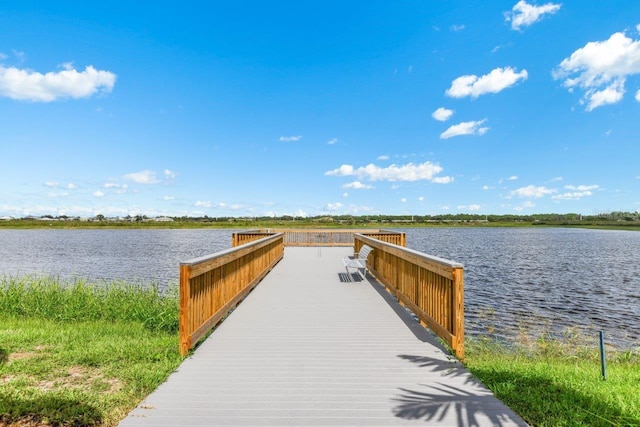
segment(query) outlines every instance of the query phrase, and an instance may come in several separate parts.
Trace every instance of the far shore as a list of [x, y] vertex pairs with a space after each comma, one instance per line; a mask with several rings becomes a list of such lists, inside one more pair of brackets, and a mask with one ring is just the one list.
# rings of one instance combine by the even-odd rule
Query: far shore
[[627, 230], [640, 231], [640, 213], [615, 212], [610, 214], [602, 214], [595, 216], [584, 216], [575, 214], [500, 215], [470, 215], [466, 214], [433, 216], [419, 216], [415, 215], [395, 216], [386, 215], [352, 216], [293, 217], [287, 216], [273, 218], [267, 217], [254, 218], [238, 217], [149, 217], [145, 216], [109, 218], [99, 215], [89, 218], [41, 216], [43, 217], [13, 218], [6, 217], [0, 218], [0, 229], [126, 229], [240, 229], [319, 228], [342, 229], [378, 229], [456, 227], [551, 227], [584, 228], [611, 230]]

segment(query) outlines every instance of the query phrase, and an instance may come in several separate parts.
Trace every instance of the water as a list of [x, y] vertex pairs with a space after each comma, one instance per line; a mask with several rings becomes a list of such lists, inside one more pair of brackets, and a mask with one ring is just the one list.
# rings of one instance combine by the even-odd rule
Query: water
[[[577, 327], [580, 331], [595, 336], [597, 330], [604, 330], [608, 341], [620, 347], [632, 348], [640, 346], [640, 232], [537, 228], [430, 228], [407, 230], [407, 247], [465, 264], [465, 327], [468, 335], [490, 334], [513, 340], [521, 326], [529, 332], [548, 330], [555, 333], [563, 333], [567, 327]], [[92, 280], [123, 280], [157, 284], [164, 287], [177, 282], [179, 262], [230, 248], [232, 230], [100, 230], [92, 229], [70, 230], [37, 230], [0, 230], [0, 275], [42, 274], [67, 278], [80, 277]]]
[[62, 278], [80, 277], [98, 281], [103, 280], [122, 280], [156, 284], [163, 288], [179, 281], [179, 262], [231, 248], [232, 230], [169, 230], [165, 229], [153, 230], [132, 229], [124, 230], [103, 229], [105, 230], [87, 229], [74, 230], [66, 229], [47, 230], [35, 229], [33, 230], [0, 230], [0, 275], [11, 276], [27, 274], [58, 276]]
[[470, 335], [487, 334], [512, 339], [522, 330], [534, 335], [546, 330], [557, 336], [568, 332], [567, 328], [575, 328], [580, 332], [594, 338], [599, 330], [604, 330], [608, 341], [620, 347], [634, 348], [640, 346], [640, 232], [552, 228], [514, 228], [438, 228], [407, 230], [407, 247], [463, 263], [465, 268], [465, 328]]

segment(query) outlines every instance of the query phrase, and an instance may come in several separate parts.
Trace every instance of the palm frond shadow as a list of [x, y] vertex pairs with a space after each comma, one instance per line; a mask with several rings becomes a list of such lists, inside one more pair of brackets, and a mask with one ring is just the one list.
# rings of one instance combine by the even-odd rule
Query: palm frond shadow
[[450, 356], [445, 360], [425, 356], [405, 355], [398, 355], [398, 357], [415, 364], [421, 368], [427, 368], [432, 372], [439, 372], [448, 377], [466, 377], [466, 383], [478, 383], [476, 381], [456, 358], [452, 356]]
[[504, 411], [495, 403], [495, 399], [488, 393], [484, 394], [474, 393], [446, 384], [437, 383], [433, 385], [419, 385], [424, 387], [424, 391], [420, 391], [401, 388], [399, 396], [393, 399], [398, 404], [394, 409], [394, 414], [400, 418], [412, 420], [437, 421], [441, 422], [448, 420], [448, 425], [467, 426], [478, 426], [484, 424], [480, 418], [488, 418], [492, 426], [498, 426], [520, 424], [514, 419], [514, 415], [509, 411]]
[[419, 389], [399, 388], [398, 394], [392, 399], [396, 404], [393, 409], [394, 415], [400, 418], [411, 420], [418, 420], [423, 419], [428, 422], [444, 422], [448, 425], [467, 426], [478, 426], [486, 423], [487, 418], [491, 425], [498, 426], [511, 425], [527, 425], [516, 414], [494, 397], [492, 393], [479, 381], [465, 369], [461, 362], [451, 355], [447, 359], [403, 354], [397, 356], [431, 372], [439, 373], [448, 381], [454, 381], [461, 386], [456, 386], [439, 382], [434, 382], [430, 384], [418, 384]]

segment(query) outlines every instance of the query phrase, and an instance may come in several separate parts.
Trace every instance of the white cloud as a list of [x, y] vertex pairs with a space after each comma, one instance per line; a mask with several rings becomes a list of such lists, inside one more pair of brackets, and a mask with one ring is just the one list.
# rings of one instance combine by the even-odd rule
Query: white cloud
[[302, 139], [302, 136], [281, 136], [279, 139], [279, 141], [286, 142], [296, 142]]
[[434, 183], [441, 184], [446, 184], [450, 183], [454, 181], [454, 178], [449, 176], [445, 176], [443, 177], [436, 177], [432, 179], [433, 184]]
[[489, 190], [492, 188], [490, 187], [486, 185], [485, 184], [482, 188], [482, 190]]
[[489, 127], [482, 127], [482, 124], [486, 122], [486, 119], [482, 119], [484, 120], [476, 121], [462, 122], [456, 125], [453, 125], [443, 132], [440, 136], [441, 139], [446, 139], [457, 136], [466, 135], [484, 135], [489, 129]]
[[175, 197], [173, 196], [165, 195], [163, 198], [163, 200], [167, 201], [171, 201], [175, 199]]
[[343, 204], [339, 202], [335, 203], [329, 203], [325, 206], [325, 210], [330, 211], [334, 211], [339, 209], [343, 207]]
[[461, 205], [456, 207], [460, 210], [474, 211], [477, 211], [481, 209], [481, 206], [477, 204], [473, 204], [469, 205]]
[[370, 189], [374, 188], [373, 186], [361, 183], [360, 181], [355, 181], [350, 183], [343, 185], [343, 188], [348, 189]]
[[165, 177], [168, 179], [175, 179], [177, 175], [176, 173], [168, 169], [165, 169], [164, 172]]
[[199, 200], [194, 203], [194, 207], [199, 207], [210, 208], [211, 206], [211, 202], [209, 201], [201, 201]]
[[58, 182], [49, 181], [44, 183], [45, 186], [51, 188], [56, 188], [60, 185], [59, 184]]
[[640, 91], [639, 89], [636, 93], [635, 97], [636, 101], [640, 102]]
[[515, 196], [523, 198], [538, 198], [542, 197], [546, 195], [553, 194], [557, 192], [557, 190], [547, 188], [543, 186], [538, 187], [531, 185], [528, 186], [519, 188], [510, 192], [510, 196]]
[[103, 197], [105, 194], [99, 190], [98, 190], [94, 192], [93, 191], [93, 195], [96, 197]]
[[49, 72], [44, 74], [29, 70], [20, 69], [13, 67], [6, 68], [0, 65], [0, 95], [16, 100], [22, 100], [38, 102], [49, 102], [65, 98], [72, 98], [76, 99], [90, 97], [99, 92], [110, 92], [115, 84], [116, 76], [113, 72], [97, 70], [92, 66], [87, 66], [84, 71], [78, 72], [67, 64], [64, 70], [57, 72]]
[[539, 6], [528, 4], [525, 0], [521, 0], [513, 7], [511, 12], [505, 12], [505, 17], [506, 21], [511, 21], [511, 28], [514, 30], [519, 30], [523, 27], [527, 27], [541, 20], [543, 15], [556, 13], [560, 8], [562, 4], [557, 4], [549, 3]]
[[334, 145], [338, 142], [338, 138], [333, 138], [326, 143], [330, 145]]
[[423, 196], [419, 196], [418, 199], [418, 201], [422, 202], [423, 200], [424, 202], [424, 197]]
[[76, 189], [77, 187], [77, 185], [73, 183], [68, 183], [70, 184], [67, 184], [66, 188], [69, 189]]
[[497, 93], [512, 86], [521, 80], [526, 80], [528, 76], [527, 70], [523, 70], [518, 73], [515, 68], [509, 67], [502, 68], [498, 67], [491, 71], [490, 73], [480, 77], [473, 75], [464, 75], [453, 80], [450, 88], [445, 93], [448, 97], [461, 98], [468, 96], [475, 98], [488, 93]]
[[452, 110], [447, 109], [443, 107], [440, 107], [432, 113], [432, 117], [436, 120], [441, 121], [446, 121], [453, 115], [454, 111]]
[[465, 25], [464, 24], [456, 25], [455, 24], [450, 27], [450, 28], [452, 31], [457, 32], [461, 31], [465, 29]]
[[552, 178], [552, 179], [548, 181], [551, 182], [558, 182], [563, 180], [563, 177], [559, 176], [558, 177]]
[[599, 185], [582, 185], [576, 186], [570, 185], [566, 185], [564, 188], [568, 190], [587, 191], [595, 190], [599, 189]]
[[507, 179], [511, 181], [518, 180], [518, 176], [511, 176]]
[[8, 55], [4, 54], [5, 53], [0, 52], [0, 61], [4, 60], [8, 58]]
[[598, 107], [606, 105], [614, 104], [622, 100], [625, 91], [624, 88], [625, 79], [618, 79], [609, 86], [601, 90], [588, 92], [589, 101], [586, 110], [591, 111]]
[[350, 195], [346, 192], [344, 192], [342, 195], [343, 198], [346, 198]]
[[154, 171], [148, 170], [144, 170], [139, 172], [127, 174], [123, 176], [124, 179], [132, 181], [139, 184], [155, 184], [159, 182]]
[[564, 79], [563, 83], [570, 91], [577, 87], [581, 88], [585, 93], [581, 102], [587, 104], [587, 112], [601, 106], [616, 103], [622, 99], [625, 92], [624, 88], [626, 77], [640, 73], [640, 40], [634, 40], [628, 37], [623, 33], [619, 32], [611, 35], [609, 39], [604, 41], [589, 42], [583, 47], [573, 52], [569, 57], [564, 59], [553, 72], [554, 79]]
[[576, 186], [572, 185], [565, 185], [564, 188], [571, 191], [560, 194], [552, 196], [553, 199], [564, 200], [576, 200], [593, 195], [593, 190], [597, 190], [600, 188], [599, 185], [580, 185]]
[[406, 203], [407, 201], [407, 199], [406, 198], [402, 198], [400, 199], [401, 203]]
[[104, 188], [113, 189], [127, 189], [129, 185], [125, 184], [121, 184], [109, 182], [108, 182], [104, 184]]
[[421, 164], [416, 164], [410, 163], [398, 166], [394, 164], [384, 168], [371, 164], [356, 169], [351, 165], [343, 165], [339, 168], [326, 172], [325, 175], [332, 176], [355, 176], [372, 181], [409, 181], [432, 180], [444, 169], [440, 166], [430, 162], [426, 162]]
[[378, 156], [377, 160], [388, 160], [391, 158], [387, 155], [382, 155]]

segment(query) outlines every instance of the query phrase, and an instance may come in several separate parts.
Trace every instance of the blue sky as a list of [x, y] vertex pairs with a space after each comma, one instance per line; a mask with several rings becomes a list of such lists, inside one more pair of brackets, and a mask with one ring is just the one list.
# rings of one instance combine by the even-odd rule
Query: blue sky
[[52, 215], [89, 216], [162, 215], [191, 216], [336, 215], [476, 213], [480, 214], [581, 213], [640, 210], [640, 2], [624, 0], [543, 2], [523, 1], [410, 1], [152, 2], [47, 2], [19, 0], [0, 3], [0, 216]]

